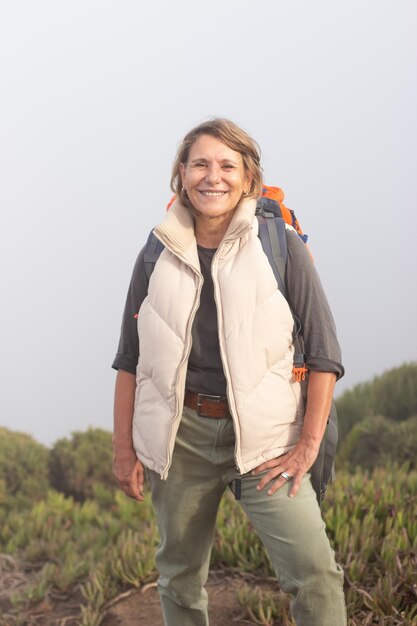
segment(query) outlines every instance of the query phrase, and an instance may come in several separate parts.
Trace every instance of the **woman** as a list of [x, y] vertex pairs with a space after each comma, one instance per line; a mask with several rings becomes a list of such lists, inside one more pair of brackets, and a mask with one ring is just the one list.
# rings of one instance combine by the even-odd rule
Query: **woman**
[[[142, 249], [136, 263], [126, 304], [118, 353], [112, 367], [118, 369], [115, 394], [114, 451], [114, 474], [125, 493], [139, 501], [143, 500], [144, 474], [151, 489], [161, 540], [157, 555], [162, 609], [166, 626], [208, 625], [206, 583], [218, 505], [227, 485], [239, 485], [241, 503], [270, 556], [281, 587], [292, 596], [292, 613], [298, 626], [339, 626], [346, 624], [341, 568], [335, 563], [308, 472], [316, 459], [328, 416], [335, 380], [343, 374], [333, 320], [320, 284], [304, 245], [292, 228], [287, 230], [288, 256], [286, 275], [289, 304], [281, 294], [257, 234], [256, 201], [263, 189], [258, 146], [244, 131], [228, 120], [214, 119], [191, 130], [182, 142], [174, 164], [171, 185], [178, 198], [154, 233], [165, 246], [147, 286]], [[293, 318], [291, 310], [301, 319], [309, 374], [306, 404], [298, 382], [293, 381]]]

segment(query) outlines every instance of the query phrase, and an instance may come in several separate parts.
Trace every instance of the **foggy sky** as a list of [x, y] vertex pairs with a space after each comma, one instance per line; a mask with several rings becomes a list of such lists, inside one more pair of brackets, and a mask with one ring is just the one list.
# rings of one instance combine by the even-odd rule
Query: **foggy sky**
[[46, 444], [90, 425], [111, 429], [114, 374], [110, 367], [117, 345], [125, 294], [135, 259], [151, 228], [163, 218], [170, 191], [170, 169], [179, 141], [190, 128], [211, 116], [227, 116], [245, 128], [261, 144], [265, 182], [284, 188], [287, 205], [294, 209], [306, 233], [335, 318], [347, 373], [337, 393], [394, 366], [417, 358], [416, 236], [417, 182], [417, 6], [414, 0], [286, 1], [213, 0], [203, 4], [185, 0], [176, 2], [18, 1], [0, 4], [0, 239], [2, 299], [0, 425], [32, 434]]

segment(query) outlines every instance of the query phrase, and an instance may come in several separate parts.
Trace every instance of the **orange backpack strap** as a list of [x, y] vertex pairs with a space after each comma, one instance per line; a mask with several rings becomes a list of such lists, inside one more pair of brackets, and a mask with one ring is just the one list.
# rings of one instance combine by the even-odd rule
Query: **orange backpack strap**
[[172, 197], [167, 205], [166, 210], [168, 211], [174, 202], [176, 198], [176, 195], [172, 196]]
[[278, 187], [264, 185], [262, 191], [261, 198], [266, 198], [274, 201], [278, 205], [280, 209], [281, 215], [285, 222], [293, 227], [306, 244], [308, 236], [304, 234], [298, 221], [293, 210], [289, 209], [283, 202], [285, 196], [283, 190]]

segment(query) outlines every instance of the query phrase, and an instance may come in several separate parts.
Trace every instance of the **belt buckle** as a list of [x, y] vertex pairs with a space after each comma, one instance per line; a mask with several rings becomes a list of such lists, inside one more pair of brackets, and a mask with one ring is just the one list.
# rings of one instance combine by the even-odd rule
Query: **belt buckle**
[[205, 414], [201, 412], [202, 406], [202, 402], [204, 399], [208, 399], [214, 402], [220, 403], [222, 399], [222, 396], [216, 395], [212, 395], [208, 394], [198, 393], [197, 396], [197, 413], [199, 416], [206, 417], [212, 417], [209, 415]]

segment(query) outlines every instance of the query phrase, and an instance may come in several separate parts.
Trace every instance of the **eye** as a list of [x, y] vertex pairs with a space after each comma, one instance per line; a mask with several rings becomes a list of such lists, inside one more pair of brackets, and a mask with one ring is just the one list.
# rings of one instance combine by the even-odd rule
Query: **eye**
[[234, 165], [230, 163], [226, 163], [224, 164], [223, 165], [223, 169], [229, 170], [234, 169]]
[[204, 168], [206, 167], [206, 163], [202, 161], [198, 162], [197, 162], [193, 165], [196, 167], [200, 169]]

